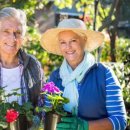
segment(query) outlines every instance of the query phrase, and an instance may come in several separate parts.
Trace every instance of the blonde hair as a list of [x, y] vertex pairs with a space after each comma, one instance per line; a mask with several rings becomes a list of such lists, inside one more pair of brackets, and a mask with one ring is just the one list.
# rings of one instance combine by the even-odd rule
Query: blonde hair
[[0, 20], [4, 18], [8, 18], [9, 17], [17, 19], [17, 21], [21, 24], [22, 28], [22, 35], [24, 36], [26, 32], [26, 16], [25, 12], [19, 9], [17, 9], [13, 7], [6, 7], [0, 10]]

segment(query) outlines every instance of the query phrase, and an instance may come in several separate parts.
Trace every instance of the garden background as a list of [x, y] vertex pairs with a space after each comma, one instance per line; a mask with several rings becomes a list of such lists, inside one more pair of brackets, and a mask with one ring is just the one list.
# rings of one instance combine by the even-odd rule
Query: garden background
[[[0, 9], [4, 7], [11, 6], [22, 9], [26, 12], [27, 16], [27, 22], [28, 26], [24, 45], [24, 49], [29, 53], [35, 55], [41, 63], [47, 80], [48, 75], [56, 68], [61, 64], [62, 57], [51, 54], [49, 54], [41, 48], [40, 43], [40, 37], [43, 32], [47, 29], [51, 27], [55, 27], [60, 20], [64, 18], [68, 18], [72, 17], [81, 19], [85, 21], [87, 28], [103, 32], [105, 36], [105, 40], [103, 46], [99, 48], [93, 53], [98, 61], [104, 62], [106, 64], [110, 66], [114, 69], [116, 74], [118, 77], [122, 87], [122, 91], [124, 99], [126, 105], [128, 120], [128, 125], [127, 130], [130, 130], [129, 125], [130, 127], [130, 0], [0, 0]], [[51, 21], [52, 14], [54, 19]], [[48, 25], [49, 21], [51, 23]]]

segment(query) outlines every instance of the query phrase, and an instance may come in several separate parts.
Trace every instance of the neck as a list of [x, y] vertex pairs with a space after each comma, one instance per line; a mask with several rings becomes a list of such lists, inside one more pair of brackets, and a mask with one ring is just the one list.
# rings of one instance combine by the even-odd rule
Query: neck
[[17, 55], [13, 56], [4, 55], [0, 55], [0, 61], [2, 65], [2, 67], [7, 68], [13, 68], [18, 66], [19, 64], [18, 56]]
[[82, 58], [74, 62], [69, 62], [67, 63], [71, 66], [72, 70], [75, 70], [78, 65], [82, 62], [84, 57], [82, 57]]

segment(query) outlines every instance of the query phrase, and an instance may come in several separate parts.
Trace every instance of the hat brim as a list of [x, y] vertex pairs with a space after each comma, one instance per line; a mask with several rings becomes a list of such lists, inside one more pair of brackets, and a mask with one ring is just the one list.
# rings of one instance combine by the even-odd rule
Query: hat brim
[[63, 31], [68, 30], [70, 30], [74, 32], [79, 35], [82, 33], [82, 34], [86, 35], [87, 39], [85, 46], [85, 50], [89, 51], [90, 52], [102, 45], [104, 39], [104, 35], [100, 32], [89, 30], [78, 29], [72, 28], [51, 28], [53, 29], [49, 29], [44, 33], [43, 34], [41, 38], [41, 42], [40, 43], [43, 48], [50, 53], [58, 55], [62, 55], [58, 44], [59, 43], [58, 40], [58, 34]]

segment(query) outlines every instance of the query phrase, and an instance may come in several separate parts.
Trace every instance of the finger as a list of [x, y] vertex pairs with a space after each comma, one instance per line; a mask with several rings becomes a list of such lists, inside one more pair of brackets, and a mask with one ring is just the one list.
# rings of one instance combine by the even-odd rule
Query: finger
[[61, 121], [71, 123], [76, 123], [76, 121], [77, 121], [75, 117], [63, 117], [62, 116]]
[[77, 115], [77, 108], [75, 106], [72, 110], [72, 115], [75, 116]]
[[76, 130], [74, 129], [68, 129], [60, 128], [56, 128], [56, 130]]
[[57, 128], [70, 129], [76, 129], [76, 126], [74, 124], [70, 123], [59, 123], [58, 125], [57, 123]]

